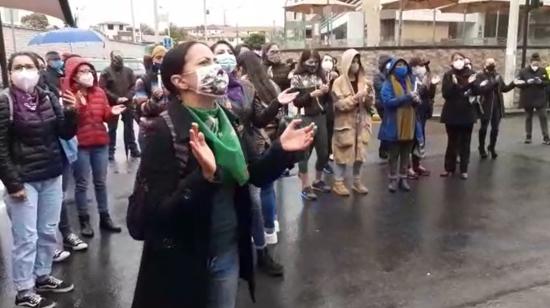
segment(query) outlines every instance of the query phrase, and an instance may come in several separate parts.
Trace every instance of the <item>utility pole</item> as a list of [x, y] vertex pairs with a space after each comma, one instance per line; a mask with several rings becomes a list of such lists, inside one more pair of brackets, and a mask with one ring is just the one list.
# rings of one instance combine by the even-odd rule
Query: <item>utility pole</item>
[[159, 34], [159, 25], [158, 8], [158, 0], [155, 0], [153, 1], [154, 5], [154, 18], [155, 36], [158, 36]]
[[526, 63], [526, 57], [528, 41], [529, 27], [529, 15], [530, 17], [531, 2], [533, 1], [527, 0], [524, 7], [523, 22], [522, 28], [523, 32], [522, 37], [523, 41], [522, 48], [522, 55], [521, 68], [525, 67]]
[[134, 0], [130, 0], [131, 13], [132, 25], [132, 38], [134, 43], [136, 43], [136, 26], [135, 19], [134, 4]]
[[[520, 0], [510, 0], [510, 5], [508, 26], [507, 43], [505, 59], [505, 80], [508, 82], [515, 80], [516, 62], [517, 42], [518, 36], [519, 12], [520, 10]], [[509, 108], [513, 106], [514, 93], [511, 91], [505, 94], [505, 107]]]
[[13, 52], [16, 52], [17, 50], [15, 33], [14, 16], [14, 9], [9, 9], [10, 17], [11, 31], [13, 46]]
[[207, 21], [207, 17], [208, 13], [206, 0], [203, 0], [203, 4], [204, 22], [204, 40], [207, 41], [208, 39], [207, 28], [208, 30]]

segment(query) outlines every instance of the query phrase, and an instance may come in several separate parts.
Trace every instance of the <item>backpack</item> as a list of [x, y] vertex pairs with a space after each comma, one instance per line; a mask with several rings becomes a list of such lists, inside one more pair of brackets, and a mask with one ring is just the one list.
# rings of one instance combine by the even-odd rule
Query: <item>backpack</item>
[[[137, 172], [133, 192], [129, 199], [126, 221], [128, 229], [130, 234], [135, 240], [142, 241], [145, 239], [145, 233], [148, 209], [155, 205], [148, 204], [147, 195], [149, 188], [147, 181], [143, 176], [141, 166]], [[172, 120], [167, 111], [163, 111], [160, 115], [163, 119], [170, 130], [173, 145], [176, 158], [178, 162], [180, 172], [180, 176], [183, 176], [189, 159], [189, 148], [187, 144], [176, 143], [177, 138], [176, 131]]]

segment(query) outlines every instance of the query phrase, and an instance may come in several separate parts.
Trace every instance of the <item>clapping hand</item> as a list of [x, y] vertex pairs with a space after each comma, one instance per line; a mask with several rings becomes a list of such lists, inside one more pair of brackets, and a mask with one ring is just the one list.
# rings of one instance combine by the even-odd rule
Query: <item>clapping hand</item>
[[489, 81], [487, 80], [485, 80], [480, 83], [480, 87], [484, 87], [488, 85]]
[[63, 105], [66, 107], [73, 107], [76, 105], [77, 101], [76, 97], [71, 91], [67, 90], [63, 93], [62, 97]]
[[327, 85], [323, 84], [322, 86], [321, 84], [320, 90], [321, 90], [323, 94], [325, 94], [329, 92], [329, 87]]
[[535, 79], [532, 78], [527, 80], [527, 84], [534, 84], [535, 83]]
[[452, 80], [454, 84], [458, 84], [458, 80], [455, 74], [452, 75]]
[[516, 85], [524, 85], [526, 82], [524, 80], [518, 79], [516, 79], [513, 81], [514, 85], [518, 86]]
[[472, 74], [468, 79], [468, 83], [470, 84], [474, 82], [475, 82], [475, 81], [477, 77], [477, 76], [476, 74]]
[[541, 84], [542, 83], [542, 79], [538, 77], [535, 78], [535, 83], [537, 84]]
[[204, 178], [208, 180], [213, 180], [217, 169], [216, 160], [214, 154], [207, 144], [203, 133], [199, 131], [198, 125], [197, 123], [193, 123], [189, 133], [190, 139], [190, 144], [192, 153], [200, 167]]
[[111, 108], [111, 113], [116, 116], [120, 115], [120, 114], [126, 110], [126, 107], [123, 105], [116, 105], [112, 107]]
[[[294, 101], [298, 95], [299, 93], [300, 92], [295, 90], [297, 89], [289, 88], [279, 94], [277, 100], [278, 98], [278, 102], [283, 105], [286, 105]], [[292, 94], [291, 92], [292, 90]]]
[[306, 150], [310, 146], [314, 139], [315, 129], [315, 124], [313, 123], [303, 128], [299, 128], [302, 121], [298, 119], [291, 122], [285, 130], [280, 137], [280, 141], [283, 149], [288, 152], [293, 152]]

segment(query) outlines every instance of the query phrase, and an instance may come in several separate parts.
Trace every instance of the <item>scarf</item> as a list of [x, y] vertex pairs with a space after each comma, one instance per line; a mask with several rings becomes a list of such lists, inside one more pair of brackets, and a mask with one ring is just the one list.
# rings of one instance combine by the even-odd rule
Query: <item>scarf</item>
[[218, 105], [213, 109], [203, 109], [187, 107], [193, 119], [199, 125], [199, 129], [204, 135], [215, 156], [217, 164], [223, 172], [223, 181], [226, 183], [236, 182], [241, 186], [247, 183], [249, 178], [248, 169], [240, 143], [239, 139], [232, 125], [224, 111]]
[[30, 111], [36, 111], [37, 108], [39, 103], [39, 97], [36, 91], [36, 90], [32, 93], [28, 93], [24, 91], [23, 91], [16, 87], [12, 87], [11, 92], [13, 96], [16, 103], [22, 105]]
[[[410, 105], [398, 107], [396, 116], [397, 128], [397, 139], [400, 141], [405, 141], [414, 140], [415, 134], [416, 115], [414, 108]], [[400, 97], [406, 95], [412, 91], [413, 87], [410, 77], [408, 77], [403, 80], [399, 80], [392, 74], [390, 78], [395, 97]]]
[[239, 106], [242, 106], [244, 101], [244, 90], [241, 84], [235, 76], [234, 74], [229, 74], [229, 80], [227, 92], [227, 96], [231, 102], [232, 102]]

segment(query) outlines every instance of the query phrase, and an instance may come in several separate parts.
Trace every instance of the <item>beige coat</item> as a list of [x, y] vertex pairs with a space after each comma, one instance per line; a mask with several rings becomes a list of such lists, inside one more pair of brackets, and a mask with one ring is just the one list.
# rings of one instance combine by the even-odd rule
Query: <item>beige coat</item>
[[334, 133], [332, 142], [334, 158], [337, 164], [351, 164], [357, 161], [364, 162], [366, 159], [367, 147], [372, 131], [372, 121], [369, 111], [374, 102], [374, 92], [372, 87], [367, 80], [364, 68], [361, 68], [358, 74], [358, 90], [365, 89], [368, 93], [366, 98], [359, 100], [354, 99], [355, 94], [348, 74], [355, 56], [359, 55], [358, 51], [352, 49], [345, 51], [342, 57], [342, 75], [336, 79], [333, 85], [332, 92], [334, 103], [335, 114]]

